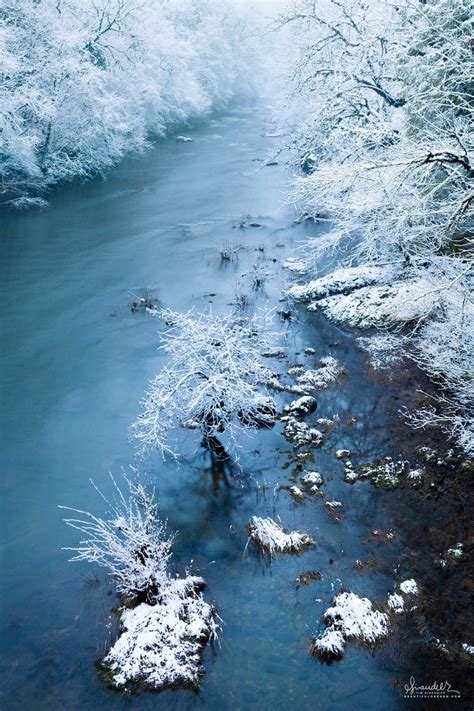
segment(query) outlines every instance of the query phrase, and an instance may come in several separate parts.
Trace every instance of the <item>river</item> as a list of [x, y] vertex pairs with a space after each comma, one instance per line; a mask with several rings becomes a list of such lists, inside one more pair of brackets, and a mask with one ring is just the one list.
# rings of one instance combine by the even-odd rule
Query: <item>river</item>
[[[111, 583], [93, 566], [71, 564], [61, 547], [75, 544], [76, 536], [64, 525], [58, 503], [101, 513], [101, 503], [89, 482], [89, 477], [107, 493], [110, 489], [109, 471], [116, 474], [136, 461], [127, 433], [149, 379], [161, 366], [157, 318], [130, 310], [130, 302], [146, 288], [161, 305], [180, 310], [209, 308], [224, 314], [244, 291], [250, 307], [281, 307], [279, 300], [287, 274], [280, 264], [305, 237], [319, 229], [309, 222], [294, 223], [295, 213], [282, 205], [287, 177], [284, 161], [270, 159], [277, 145], [271, 107], [263, 100], [230, 109], [185, 131], [193, 142], [160, 141], [143, 158], [126, 160], [105, 179], [58, 187], [45, 210], [3, 214], [1, 303], [3, 307], [2, 494], [1, 709], [23, 709], [275, 709], [399, 709], [405, 704], [393, 682], [407, 682], [412, 670], [400, 661], [401, 649], [393, 653], [399, 660], [396, 676], [387, 658], [350, 645], [342, 662], [323, 666], [308, 653], [312, 635], [322, 629], [320, 618], [340, 584], [372, 599], [382, 599], [393, 587], [399, 543], [367, 545], [366, 540], [373, 528], [389, 530], [393, 522], [383, 503], [387, 495], [366, 482], [352, 488], [343, 482], [334, 450], [345, 446], [368, 459], [394, 453], [390, 432], [397, 426], [396, 393], [384, 383], [368, 379], [353, 339], [316, 313], [277, 323], [287, 333], [290, 363], [315, 361], [302, 352], [311, 345], [320, 357], [332, 353], [346, 368], [345, 381], [318, 395], [318, 417], [340, 417], [340, 426], [328, 435], [314, 465], [326, 477], [325, 498], [343, 500], [347, 514], [341, 523], [329, 518], [322, 498], [297, 505], [281, 485], [288, 485], [289, 471], [283, 467], [290, 447], [282, 438], [280, 425], [245, 442], [241, 472], [236, 472], [232, 487], [214, 490], [202, 455], [177, 467], [154, 457], [147, 464], [147, 477], [157, 488], [162, 515], [177, 534], [175, 564], [190, 565], [207, 579], [206, 599], [214, 601], [223, 620], [220, 644], [204, 653], [205, 672], [199, 694], [184, 690], [129, 696], [111, 691], [98, 680], [94, 662], [106, 652], [114, 633], [112, 609], [116, 603]], [[310, 533], [318, 544], [299, 557], [279, 556], [270, 564], [246, 549], [245, 524], [252, 514], [280, 516], [284, 524]], [[298, 589], [295, 578], [306, 570], [321, 570], [323, 580]], [[249, 290], [249, 275], [256, 265], [267, 273], [263, 289]], [[380, 562], [373, 570], [356, 570], [353, 561], [369, 559], [375, 550]], [[234, 259], [221, 261], [221, 247], [234, 249]]]

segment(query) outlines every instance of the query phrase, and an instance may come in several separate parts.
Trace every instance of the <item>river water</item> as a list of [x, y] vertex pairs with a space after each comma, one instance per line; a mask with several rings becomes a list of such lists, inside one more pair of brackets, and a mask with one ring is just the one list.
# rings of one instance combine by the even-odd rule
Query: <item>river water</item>
[[[323, 666], [308, 654], [311, 637], [321, 629], [320, 618], [340, 584], [379, 601], [393, 588], [398, 544], [366, 544], [372, 529], [390, 530], [390, 514], [384, 510], [384, 493], [363, 482], [351, 488], [341, 480], [342, 466], [333, 453], [344, 446], [367, 458], [390, 454], [395, 396], [386, 385], [367, 380], [353, 338], [315, 314], [276, 323], [287, 334], [288, 362], [314, 365], [315, 356], [303, 355], [304, 348], [312, 346], [320, 357], [331, 353], [346, 367], [346, 380], [318, 395], [318, 417], [340, 417], [340, 426], [328, 434], [314, 466], [326, 477], [325, 498], [343, 500], [347, 514], [341, 523], [329, 518], [322, 497], [297, 505], [280, 485], [288, 485], [290, 470], [284, 468], [289, 447], [281, 436], [281, 425], [244, 442], [241, 471], [236, 472], [232, 487], [213, 490], [206, 460], [200, 455], [176, 468], [154, 456], [147, 464], [147, 477], [159, 492], [161, 513], [178, 533], [174, 562], [202, 574], [208, 582], [206, 599], [214, 601], [223, 620], [220, 644], [204, 652], [205, 673], [199, 693], [182, 690], [129, 697], [110, 690], [98, 680], [95, 663], [109, 647], [115, 633], [111, 611], [116, 603], [111, 582], [92, 566], [70, 563], [61, 547], [74, 544], [76, 537], [63, 523], [59, 503], [101, 513], [101, 504], [88, 479], [109, 493], [109, 473], [134, 463], [134, 450], [126, 436], [149, 378], [161, 367], [157, 318], [130, 310], [130, 301], [145, 289], [165, 307], [226, 312], [244, 294], [250, 309], [265, 305], [277, 308], [286, 275], [280, 263], [305, 236], [318, 230], [310, 223], [295, 224], [292, 209], [281, 206], [287, 177], [283, 163], [265, 166], [277, 145], [271, 108], [262, 101], [214, 117], [187, 131], [193, 142], [161, 141], [141, 159], [124, 161], [107, 179], [57, 188], [46, 210], [3, 215], [2, 275], [3, 347], [1, 549], [2, 709], [281, 709], [398, 709], [405, 703], [393, 682], [405, 683], [411, 671], [399, 663], [396, 676], [387, 658], [350, 645], [342, 662]], [[245, 524], [252, 514], [279, 516], [284, 524], [310, 533], [318, 545], [299, 557], [280, 556], [270, 565], [246, 548]], [[298, 589], [295, 578], [306, 570], [321, 570], [323, 580]], [[255, 266], [267, 273], [264, 288], [253, 292], [249, 283]], [[381, 562], [374, 570], [357, 571], [352, 564], [377, 554]], [[222, 262], [221, 246], [235, 250], [234, 260]]]

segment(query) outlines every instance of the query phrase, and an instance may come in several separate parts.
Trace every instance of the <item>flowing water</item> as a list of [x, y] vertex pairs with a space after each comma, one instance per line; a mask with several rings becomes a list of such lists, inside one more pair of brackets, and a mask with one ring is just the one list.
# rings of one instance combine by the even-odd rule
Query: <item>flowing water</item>
[[[390, 514], [384, 510], [384, 493], [363, 482], [351, 488], [341, 480], [342, 466], [334, 457], [335, 448], [348, 447], [368, 459], [391, 453], [390, 430], [395, 419], [394, 394], [386, 386], [367, 380], [354, 340], [316, 314], [276, 323], [287, 335], [288, 363], [314, 365], [316, 357], [332, 354], [345, 365], [346, 380], [318, 395], [318, 417], [340, 417], [340, 425], [327, 436], [313, 466], [325, 475], [324, 497], [295, 504], [286, 489], [292, 469], [284, 467], [290, 447], [281, 436], [281, 425], [243, 441], [242, 470], [236, 471], [232, 486], [213, 491], [207, 460], [200, 454], [177, 467], [154, 457], [146, 464], [147, 480], [156, 484], [162, 514], [179, 533], [175, 545], [175, 563], [201, 573], [208, 582], [206, 599], [215, 603], [223, 620], [220, 644], [204, 652], [205, 673], [199, 693], [177, 690], [129, 696], [110, 690], [99, 681], [94, 663], [107, 651], [115, 633], [112, 609], [116, 602], [111, 582], [91, 565], [69, 563], [62, 546], [73, 545], [77, 538], [63, 523], [58, 503], [102, 513], [101, 503], [89, 482], [89, 477], [107, 493], [112, 488], [108, 475], [134, 463], [134, 450], [126, 436], [149, 378], [162, 367], [163, 357], [158, 351], [158, 318], [130, 310], [130, 302], [146, 288], [163, 307], [227, 312], [239, 297], [248, 300], [248, 309], [266, 305], [277, 309], [286, 274], [280, 263], [305, 236], [318, 230], [310, 223], [295, 224], [292, 209], [281, 206], [285, 188], [285, 165], [265, 165], [276, 148], [271, 108], [263, 102], [231, 110], [189, 130], [192, 142], [161, 141], [143, 158], [123, 162], [107, 179], [56, 189], [46, 210], [3, 215], [2, 277], [3, 341], [1, 552], [2, 709], [283, 709], [396, 709], [403, 705], [390, 665], [380, 656], [350, 645], [342, 662], [323, 666], [308, 654], [312, 635], [322, 628], [320, 618], [340, 584], [380, 601], [393, 587], [398, 544], [366, 544], [373, 528], [390, 529]], [[270, 564], [246, 548], [245, 524], [253, 514], [279, 516], [284, 525], [309, 532], [318, 544], [299, 557], [279, 556]], [[347, 508], [343, 522], [332, 521], [324, 506], [325, 499], [340, 499]], [[321, 570], [323, 580], [298, 589], [296, 577], [305, 570]], [[352, 563], [377, 555], [382, 562], [374, 570], [357, 571]], [[266, 283], [256, 292], [250, 287], [254, 267], [266, 271]], [[220, 260], [222, 246], [234, 250], [233, 260]], [[404, 683], [410, 670], [402, 670], [395, 680]], [[303, 354], [308, 345], [316, 349], [316, 356]]]

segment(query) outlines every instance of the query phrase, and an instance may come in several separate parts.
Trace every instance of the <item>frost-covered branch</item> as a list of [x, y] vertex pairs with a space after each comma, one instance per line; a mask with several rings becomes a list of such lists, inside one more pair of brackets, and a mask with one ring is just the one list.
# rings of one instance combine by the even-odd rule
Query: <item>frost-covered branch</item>
[[170, 438], [178, 428], [199, 429], [205, 446], [212, 450], [218, 443], [218, 438], [225, 430], [233, 447], [237, 445], [237, 435], [242, 429], [273, 425], [276, 414], [273, 399], [261, 391], [273, 380], [273, 374], [262, 361], [261, 353], [268, 349], [265, 333], [265, 320], [257, 317], [245, 318], [231, 314], [221, 317], [210, 314], [178, 313], [167, 310], [162, 312], [163, 319], [171, 326], [161, 334], [162, 342], [161, 348], [169, 355], [169, 362], [150, 383], [149, 389], [142, 403], [142, 411], [130, 430], [137, 441], [140, 453], [156, 447], [164, 454], [177, 455], [176, 438]]
[[119, 592], [131, 598], [147, 599], [156, 595], [166, 578], [167, 563], [171, 555], [172, 538], [166, 534], [166, 527], [157, 516], [157, 507], [153, 493], [149, 494], [141, 484], [135, 484], [125, 478], [128, 491], [124, 494], [111, 474], [114, 490], [114, 496], [112, 500], [106, 498], [102, 492], [93, 485], [108, 507], [106, 519], [89, 512], [63, 506], [59, 508], [74, 512], [79, 517], [65, 518], [65, 523], [78, 531], [84, 536], [76, 547], [63, 548], [74, 553], [70, 561], [86, 561], [106, 568], [115, 581]]

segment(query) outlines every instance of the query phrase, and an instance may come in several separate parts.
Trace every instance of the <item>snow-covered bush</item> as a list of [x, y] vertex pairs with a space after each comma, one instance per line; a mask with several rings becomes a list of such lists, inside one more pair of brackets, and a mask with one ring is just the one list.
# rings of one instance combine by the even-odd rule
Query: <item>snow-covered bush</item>
[[7, 0], [0, 10], [0, 41], [2, 48], [2, 82], [0, 86], [0, 172], [2, 176], [0, 198], [14, 200], [41, 191], [59, 181], [87, 177], [107, 169], [125, 155], [146, 149], [148, 137], [161, 134], [193, 116], [201, 115], [251, 86], [252, 51], [244, 19], [252, 16], [230, 0], [175, 0], [143, 3], [129, 0]]
[[150, 387], [142, 403], [142, 411], [130, 430], [137, 441], [141, 454], [156, 446], [163, 454], [177, 455], [176, 440], [170, 437], [179, 427], [200, 430], [203, 445], [212, 451], [224, 453], [218, 437], [225, 431], [231, 448], [235, 450], [239, 433], [244, 429], [273, 425], [276, 417], [276, 408], [272, 398], [262, 393], [262, 389], [273, 381], [273, 373], [263, 364], [261, 352], [269, 348], [264, 335], [265, 319], [256, 317], [246, 318], [230, 314], [221, 317], [210, 314], [179, 313], [163, 310], [162, 316], [170, 328], [160, 334], [163, 342], [161, 346], [169, 356], [169, 362], [150, 383]]
[[297, 26], [302, 39], [296, 64], [294, 90], [300, 113], [296, 121], [295, 164], [301, 174], [295, 176], [291, 198], [307, 216], [332, 221], [329, 231], [306, 244], [304, 258], [309, 270], [318, 271], [324, 254], [344, 254], [345, 265], [336, 264], [336, 270], [290, 290], [290, 295], [297, 300], [311, 300], [331, 318], [358, 327], [411, 327], [403, 347], [443, 387], [444, 395], [412, 418], [416, 426], [439, 424], [468, 451], [473, 449], [472, 412], [474, 397], [472, 371], [473, 347], [472, 257], [473, 203], [474, 149], [472, 126], [472, 9], [468, 0], [458, 2], [405, 0], [395, 6], [387, 0], [340, 2], [336, 0], [296, 0], [281, 20]]
[[76, 553], [70, 561], [87, 561], [105, 567], [116, 583], [117, 591], [126, 598], [124, 607], [120, 608], [120, 624], [122, 633], [100, 665], [105, 671], [108, 683], [118, 688], [142, 687], [157, 689], [169, 686], [197, 687], [202, 673], [201, 652], [206, 643], [217, 636], [216, 610], [203, 600], [202, 591], [206, 584], [203, 579], [186, 573], [185, 577], [172, 577], [168, 568], [171, 551], [172, 538], [167, 536], [164, 525], [158, 517], [154, 494], [147, 492], [141, 484], [134, 484], [126, 479], [128, 493], [123, 492], [112, 477], [114, 488], [114, 500], [110, 501], [95, 487], [108, 508], [106, 519], [87, 512], [67, 507], [59, 507], [76, 513], [83, 518], [67, 518], [64, 522], [84, 535], [78, 546], [63, 549]]
[[100, 490], [96, 489], [108, 507], [107, 518], [99, 517], [89, 512], [63, 506], [59, 508], [69, 510], [83, 518], [65, 518], [67, 525], [79, 531], [84, 537], [77, 547], [63, 548], [76, 554], [69, 560], [95, 563], [106, 568], [115, 581], [118, 592], [132, 599], [149, 599], [157, 594], [166, 579], [166, 571], [171, 552], [172, 537], [168, 536], [164, 525], [158, 517], [154, 494], [147, 492], [141, 483], [135, 484], [126, 478], [128, 492], [124, 493], [111, 475], [114, 488], [114, 500], [108, 500]]

